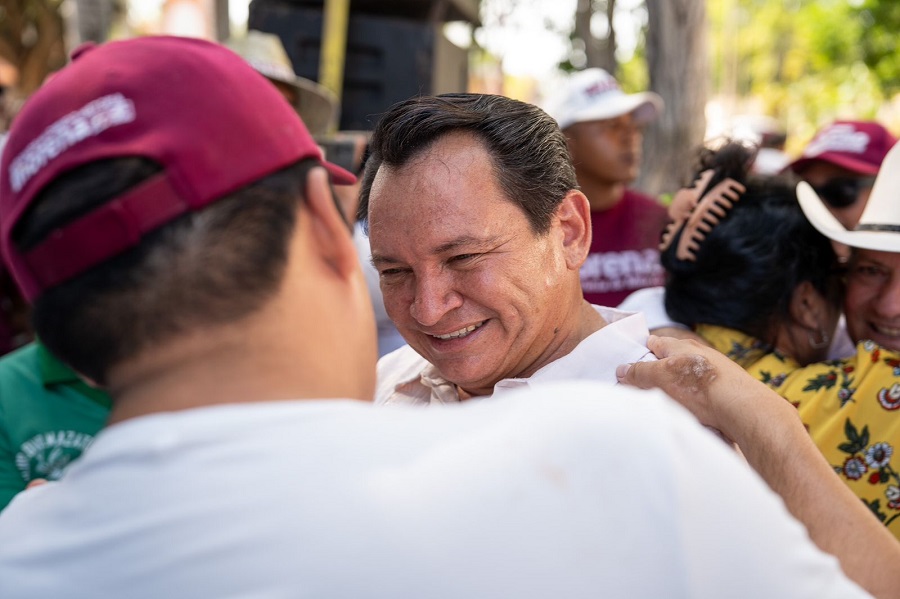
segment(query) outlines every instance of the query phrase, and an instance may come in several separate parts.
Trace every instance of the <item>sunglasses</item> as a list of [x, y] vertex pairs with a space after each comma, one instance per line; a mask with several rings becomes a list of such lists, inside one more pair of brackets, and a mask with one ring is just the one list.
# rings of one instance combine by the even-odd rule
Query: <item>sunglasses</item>
[[834, 208], [845, 208], [855, 203], [861, 191], [872, 187], [876, 177], [838, 177], [828, 180], [824, 185], [812, 187], [818, 195], [825, 203]]

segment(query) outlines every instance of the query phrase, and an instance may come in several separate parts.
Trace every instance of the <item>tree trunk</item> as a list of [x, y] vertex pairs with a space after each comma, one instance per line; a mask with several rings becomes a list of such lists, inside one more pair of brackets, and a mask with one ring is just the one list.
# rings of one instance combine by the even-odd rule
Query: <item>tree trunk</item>
[[63, 20], [59, 10], [60, 0], [25, 0], [16, 2], [5, 2], [3, 17], [0, 21], [0, 55], [18, 70], [18, 82], [9, 92], [8, 103], [15, 107], [39, 87], [49, 73], [63, 66], [66, 61]]
[[608, 36], [604, 39], [595, 38], [591, 30], [591, 22], [596, 11], [594, 0], [578, 0], [576, 7], [574, 35], [583, 42], [587, 68], [596, 67], [603, 68], [615, 76], [617, 65], [615, 56], [617, 43], [614, 29], [612, 25], [612, 19], [616, 4], [615, 0], [607, 0], [605, 10], [605, 17], [608, 24]]
[[71, 49], [84, 42], [90, 41], [101, 43], [107, 41], [115, 12], [115, 7], [112, 0], [76, 0], [75, 4], [76, 8], [74, 21], [76, 33], [69, 45]]
[[650, 194], [672, 193], [686, 183], [695, 159], [697, 150], [704, 141], [706, 123], [704, 110], [707, 98], [708, 61], [706, 31], [706, 10], [704, 0], [646, 0], [648, 15], [647, 56], [649, 71], [650, 88], [665, 99], [665, 109], [660, 119], [645, 132], [643, 167], [636, 186]]

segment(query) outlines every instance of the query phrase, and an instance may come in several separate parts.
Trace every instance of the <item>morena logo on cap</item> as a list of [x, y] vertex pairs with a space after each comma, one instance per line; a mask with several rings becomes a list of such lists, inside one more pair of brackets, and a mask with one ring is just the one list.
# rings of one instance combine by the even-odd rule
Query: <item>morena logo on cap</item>
[[851, 124], [834, 124], [820, 133], [806, 148], [803, 155], [807, 157], [815, 157], [827, 152], [837, 152], [861, 154], [866, 152], [871, 139], [868, 133], [859, 130]]
[[[148, 36], [78, 48], [77, 58], [53, 75], [26, 102], [12, 124], [0, 160], [0, 250], [25, 299], [33, 302], [39, 295], [138, 245], [147, 234], [188, 212], [197, 211], [272, 173], [305, 159], [315, 160], [329, 172], [334, 183], [354, 183], [355, 176], [323, 160], [322, 152], [293, 107], [274, 85], [240, 56], [224, 46], [204, 40], [171, 36]], [[138, 157], [160, 165], [159, 173], [69, 222], [58, 225], [46, 238], [26, 250], [17, 247], [13, 232], [51, 183], [82, 167], [99, 161]]]
[[69, 113], [53, 123], [11, 160], [9, 168], [10, 185], [14, 192], [19, 192], [30, 179], [52, 160], [73, 146], [114, 126], [135, 121], [134, 103], [120, 94], [110, 94], [89, 102], [81, 108]]
[[616, 81], [611, 78], [604, 81], [598, 81], [589, 86], [584, 90], [584, 94], [589, 98], [593, 98], [609, 91], [615, 90], [619, 90], [620, 88]]

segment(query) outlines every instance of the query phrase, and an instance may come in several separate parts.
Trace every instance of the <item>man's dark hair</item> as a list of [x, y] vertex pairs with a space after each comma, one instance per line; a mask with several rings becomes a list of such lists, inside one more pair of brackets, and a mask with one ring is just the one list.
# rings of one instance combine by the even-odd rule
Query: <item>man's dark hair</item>
[[662, 263], [667, 272], [665, 299], [666, 310], [673, 319], [689, 326], [700, 324], [718, 325], [738, 330], [768, 342], [774, 325], [788, 317], [792, 294], [799, 284], [807, 280], [823, 295], [837, 301], [839, 278], [835, 276], [836, 257], [830, 241], [816, 230], [805, 217], [796, 198], [796, 179], [789, 175], [771, 177], [747, 175], [754, 150], [732, 142], [717, 151], [705, 150], [701, 153], [699, 172], [714, 168], [716, 174], [706, 187], [710, 189], [727, 177], [745, 185], [746, 190], [721, 221], [713, 226], [700, 243], [693, 261], [679, 259], [675, 254], [682, 230], [661, 254]]
[[367, 227], [369, 197], [373, 180], [380, 167], [400, 168], [443, 136], [456, 132], [469, 132], [482, 142], [492, 157], [494, 173], [501, 188], [507, 197], [524, 211], [534, 233], [545, 233], [549, 228], [551, 217], [567, 192], [578, 187], [565, 138], [554, 119], [536, 106], [498, 95], [458, 93], [412, 98], [393, 105], [378, 122], [370, 142], [370, 153], [361, 183], [358, 219]]
[[[33, 321], [36, 334], [52, 353], [76, 370], [103, 385], [112, 366], [170, 338], [247, 317], [265, 303], [279, 288], [286, 266], [289, 242], [295, 225], [297, 203], [302, 199], [306, 176], [315, 161], [303, 161], [264, 178], [196, 212], [186, 214], [147, 235], [139, 245], [43, 293], [33, 304]], [[73, 170], [46, 187], [12, 234], [20, 251], [35, 246], [61, 225], [71, 221], [152, 176], [160, 167], [144, 158], [123, 158], [99, 162]]]

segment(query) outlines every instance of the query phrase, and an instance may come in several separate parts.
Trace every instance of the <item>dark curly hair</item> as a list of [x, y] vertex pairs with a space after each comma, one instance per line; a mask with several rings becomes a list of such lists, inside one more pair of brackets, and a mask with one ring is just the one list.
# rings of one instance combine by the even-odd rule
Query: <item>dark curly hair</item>
[[775, 325], [788, 316], [792, 294], [799, 284], [807, 280], [825, 296], [834, 297], [837, 292], [834, 274], [837, 261], [830, 241], [813, 228], [804, 215], [796, 199], [796, 179], [791, 175], [765, 176], [751, 175], [750, 170], [756, 149], [731, 140], [717, 149], [705, 149], [700, 152], [697, 174], [712, 168], [714, 175], [705, 188], [710, 189], [728, 177], [745, 186], [746, 190], [724, 217], [707, 232], [694, 253], [695, 261], [676, 257], [676, 247], [684, 229], [675, 231], [672, 243], [661, 253], [661, 261], [667, 272], [665, 309], [673, 319], [686, 325], [711, 324], [735, 329], [766, 341]]

